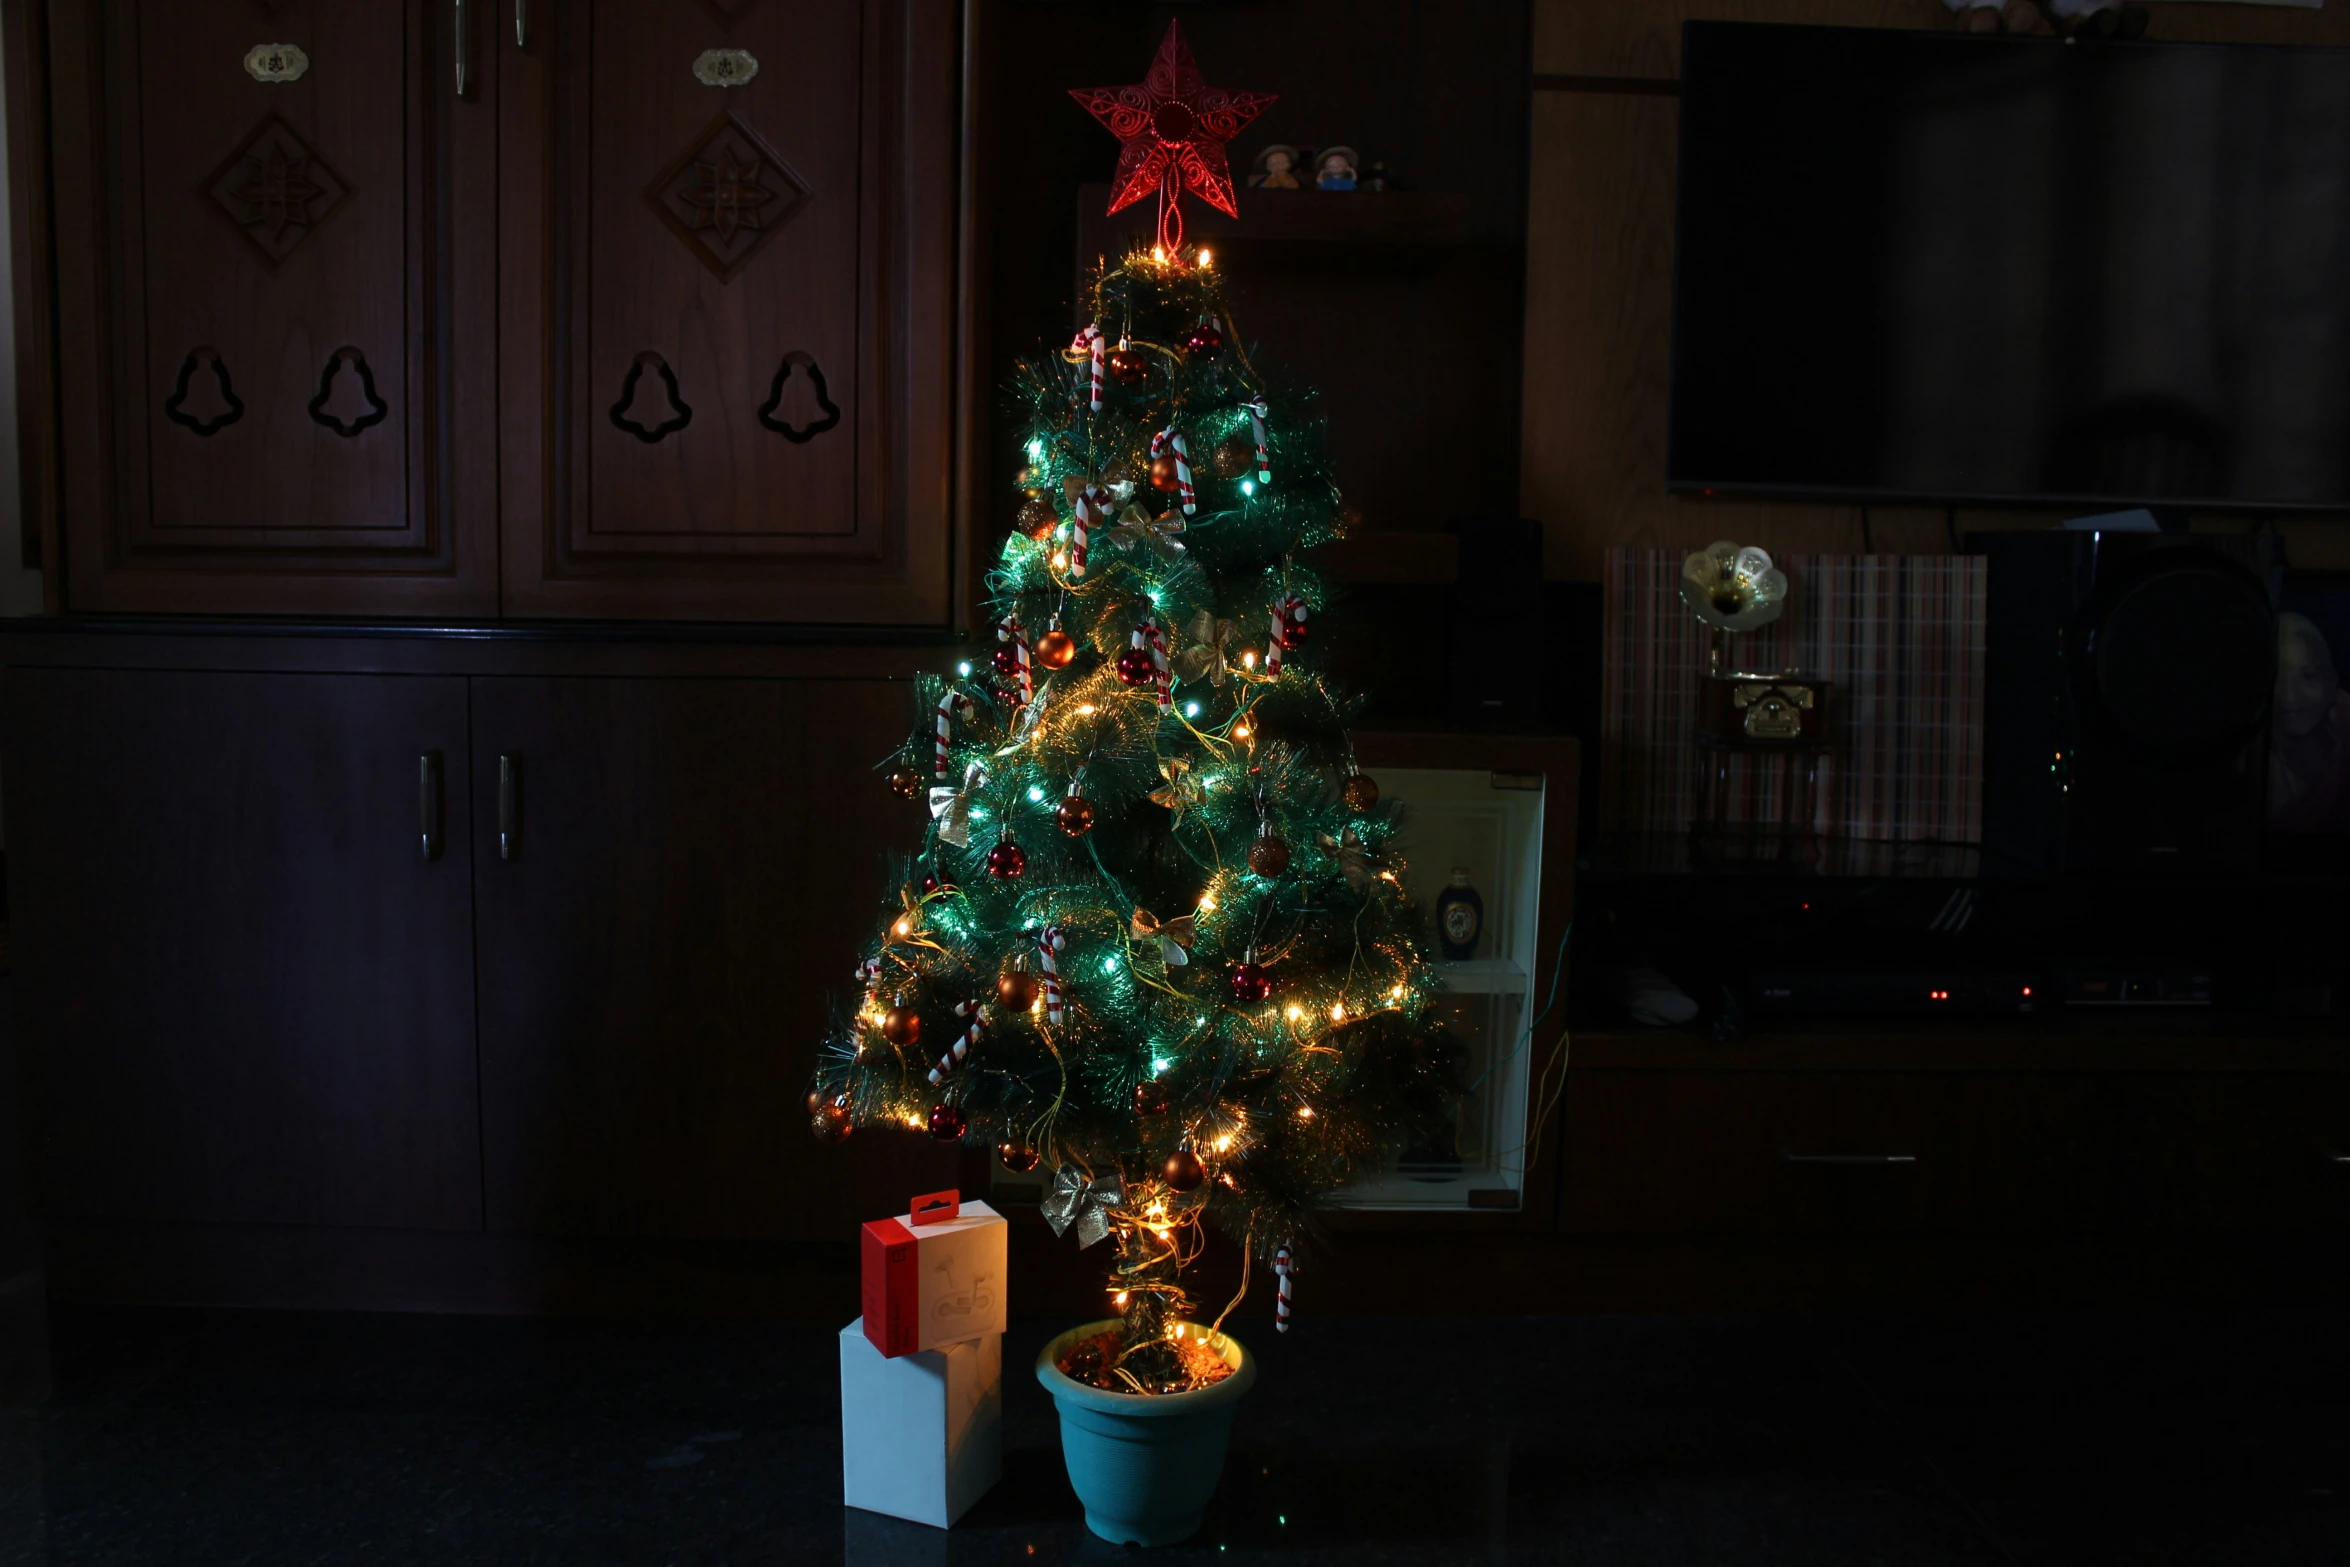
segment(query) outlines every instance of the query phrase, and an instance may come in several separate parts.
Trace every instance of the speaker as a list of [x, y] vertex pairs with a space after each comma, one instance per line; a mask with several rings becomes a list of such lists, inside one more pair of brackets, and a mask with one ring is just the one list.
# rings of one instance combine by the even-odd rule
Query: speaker
[[1996, 865], [2024, 871], [2251, 873], [2258, 869], [2263, 821], [2267, 723], [2277, 663], [2276, 604], [2284, 567], [2281, 545], [2273, 536], [2049, 531], [1975, 534], [1971, 547], [1988, 558], [1984, 846]]

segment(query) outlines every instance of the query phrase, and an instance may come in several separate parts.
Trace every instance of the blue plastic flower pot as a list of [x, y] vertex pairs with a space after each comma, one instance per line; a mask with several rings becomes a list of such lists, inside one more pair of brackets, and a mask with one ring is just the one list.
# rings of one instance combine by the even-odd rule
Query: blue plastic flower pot
[[1195, 1533], [1222, 1471], [1234, 1408], [1256, 1379], [1256, 1364], [1236, 1339], [1187, 1323], [1177, 1331], [1208, 1344], [1233, 1368], [1232, 1375], [1200, 1391], [1158, 1396], [1108, 1392], [1073, 1380], [1059, 1370], [1059, 1361], [1076, 1343], [1120, 1326], [1114, 1320], [1093, 1322], [1060, 1335], [1045, 1347], [1037, 1363], [1037, 1376], [1054, 1398], [1060, 1414], [1065, 1465], [1093, 1533], [1116, 1544], [1172, 1545]]

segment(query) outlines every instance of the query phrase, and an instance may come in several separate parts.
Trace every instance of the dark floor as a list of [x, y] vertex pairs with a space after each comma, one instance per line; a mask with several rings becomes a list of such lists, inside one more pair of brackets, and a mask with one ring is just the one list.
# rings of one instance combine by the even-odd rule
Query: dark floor
[[[1993, 1319], [1309, 1319], [1284, 1340], [1256, 1321], [1242, 1329], [1264, 1372], [1241, 1409], [1222, 1491], [1196, 1541], [1153, 1556], [1170, 1563], [1925, 1564], [2350, 1564], [2350, 1322], [2337, 1315]], [[655, 1329], [420, 1317], [84, 1312], [57, 1323], [57, 1396], [43, 1413], [0, 1415], [0, 1564], [385, 1564], [1053, 1563], [1127, 1558], [1086, 1534], [1062, 1471], [1052, 1410], [1029, 1369], [1048, 1328], [1023, 1327], [1006, 1341], [1006, 1480], [951, 1534], [840, 1507], [834, 1334], [818, 1327]]]

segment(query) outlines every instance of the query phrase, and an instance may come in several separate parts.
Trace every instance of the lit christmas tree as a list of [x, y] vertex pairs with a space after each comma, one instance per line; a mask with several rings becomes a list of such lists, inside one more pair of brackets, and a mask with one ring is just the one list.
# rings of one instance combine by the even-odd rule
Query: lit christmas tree
[[[1111, 1297], [1124, 1311], [1124, 1340], [1083, 1374], [1119, 1390], [1180, 1390], [1198, 1377], [1166, 1330], [1193, 1310], [1179, 1278], [1211, 1222], [1278, 1273], [1286, 1328], [1289, 1266], [1314, 1203], [1450, 1121], [1456, 1052], [1422, 1017], [1433, 979], [1372, 778], [1354, 767], [1342, 699], [1310, 666], [1307, 631], [1328, 593], [1299, 552], [1339, 536], [1340, 502], [1307, 395], [1283, 395], [1249, 360], [1208, 251], [1182, 251], [1175, 198], [1187, 187], [1231, 211], [1230, 184], [1215, 113], [1179, 124], [1144, 103], [1148, 138], [1188, 132], [1161, 166], [1120, 173], [1125, 200], [1161, 193], [1160, 242], [1103, 271], [1091, 290], [1089, 324], [1060, 357], [1022, 365], [1013, 388], [1026, 429], [1016, 525], [988, 579], [993, 655], [955, 678], [919, 678], [919, 727], [889, 767], [890, 787], [930, 806], [931, 822], [857, 974], [863, 990], [826, 1045], [809, 1098], [817, 1135], [832, 1140], [863, 1124], [921, 1125], [943, 1140], [991, 1144], [1011, 1171], [1047, 1170], [1046, 1217], [1081, 1246], [1112, 1241]], [[1148, 83], [1229, 100], [1268, 101], [1202, 88], [1174, 32]]]

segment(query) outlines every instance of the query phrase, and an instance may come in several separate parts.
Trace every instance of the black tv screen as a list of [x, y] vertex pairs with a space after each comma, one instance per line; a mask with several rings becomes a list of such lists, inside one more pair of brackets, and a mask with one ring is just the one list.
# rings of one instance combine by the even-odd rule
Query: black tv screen
[[1693, 22], [1684, 30], [1669, 465], [1671, 487], [1827, 498], [2255, 510], [2350, 507], [2350, 51], [2138, 43], [2079, 44], [1946, 34]]

